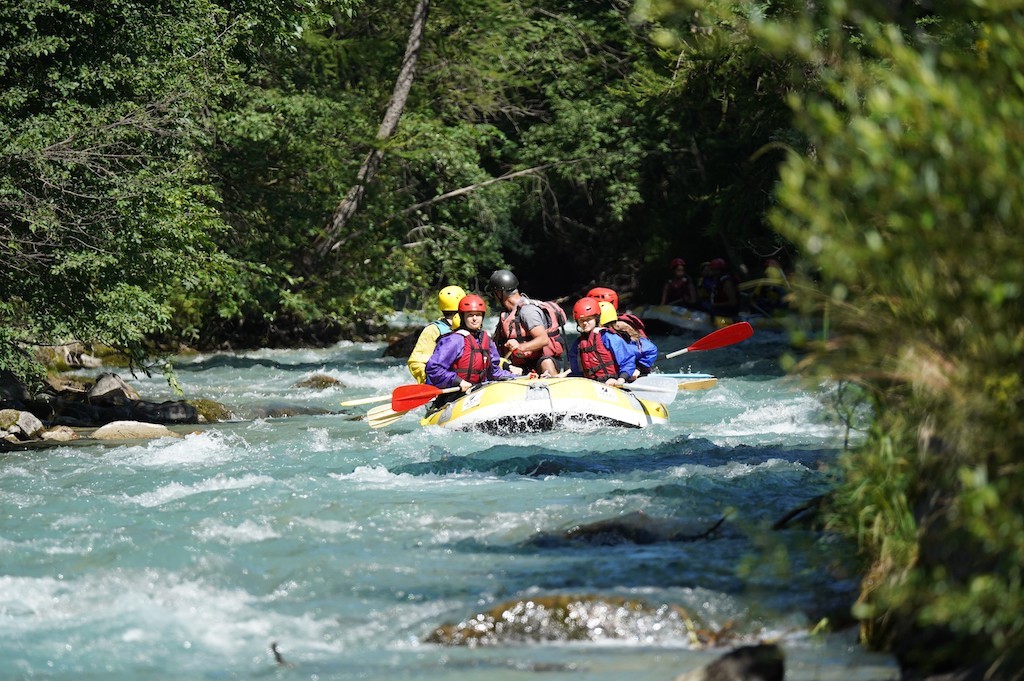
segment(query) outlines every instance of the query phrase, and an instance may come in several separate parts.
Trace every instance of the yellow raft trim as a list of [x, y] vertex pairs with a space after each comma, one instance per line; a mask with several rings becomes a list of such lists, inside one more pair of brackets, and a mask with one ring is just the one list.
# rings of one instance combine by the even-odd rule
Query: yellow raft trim
[[638, 398], [634, 393], [581, 377], [525, 378], [485, 384], [421, 419], [422, 426], [434, 425], [454, 429], [472, 429], [496, 432], [514, 432], [548, 430], [566, 422], [596, 422], [619, 426], [640, 428], [668, 422], [669, 414], [663, 403]]

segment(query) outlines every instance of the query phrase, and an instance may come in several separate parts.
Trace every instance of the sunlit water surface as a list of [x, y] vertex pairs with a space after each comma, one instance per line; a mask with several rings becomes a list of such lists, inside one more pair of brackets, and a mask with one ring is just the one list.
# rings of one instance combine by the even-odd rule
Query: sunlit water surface
[[[632, 431], [607, 427], [501, 436], [420, 428], [414, 414], [380, 431], [355, 418], [367, 407], [341, 408], [341, 400], [387, 393], [409, 379], [402, 361], [382, 358], [383, 344], [345, 343], [323, 350], [268, 351], [181, 357], [176, 366], [184, 396], [211, 398], [234, 408], [240, 421], [195, 428], [183, 438], [114, 445], [78, 445], [0, 455], [0, 679], [144, 679], [599, 679], [664, 680], [703, 665], [740, 643], [776, 640], [785, 650], [787, 679], [863, 680], [898, 678], [893, 660], [858, 649], [854, 632], [811, 634], [817, 621], [850, 602], [858, 576], [845, 571], [836, 539], [799, 528], [773, 533], [771, 523], [834, 484], [834, 464], [844, 437], [828, 390], [808, 391], [778, 370], [779, 337], [761, 333], [741, 345], [666, 361], [663, 371], [710, 372], [721, 379], [712, 390], [679, 393], [667, 426]], [[424, 642], [436, 626], [465, 620], [502, 602], [554, 595], [642, 601], [652, 607], [642, 615], [623, 609], [592, 613], [587, 640], [567, 641], [540, 625], [535, 639], [458, 649]], [[701, 534], [726, 515], [717, 533], [693, 540], [583, 542], [559, 539], [571, 527], [639, 513]], [[679, 613], [706, 631], [732, 630], [736, 636], [715, 649], [695, 645]], [[162, 379], [125, 376], [149, 400], [176, 399]], [[295, 386], [316, 373], [335, 377], [343, 386], [318, 391]], [[336, 412], [280, 418], [252, 417], [278, 407]], [[678, 349], [695, 339], [658, 338], [663, 351]], [[275, 662], [270, 643], [275, 642], [285, 664]]]

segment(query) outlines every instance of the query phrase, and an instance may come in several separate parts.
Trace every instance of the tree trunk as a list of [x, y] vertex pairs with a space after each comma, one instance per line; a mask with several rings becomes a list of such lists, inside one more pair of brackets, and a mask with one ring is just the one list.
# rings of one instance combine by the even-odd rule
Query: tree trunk
[[358, 234], [344, 235], [345, 226], [357, 210], [369, 184], [373, 179], [383, 159], [382, 143], [394, 134], [403, 111], [414, 79], [416, 65], [425, 29], [429, 7], [429, 0], [419, 0], [415, 9], [401, 68], [397, 77], [389, 103], [375, 139], [376, 144], [363, 161], [357, 175], [356, 181], [335, 209], [329, 223], [315, 241], [307, 256], [306, 269], [313, 272], [331, 252], [335, 251]]

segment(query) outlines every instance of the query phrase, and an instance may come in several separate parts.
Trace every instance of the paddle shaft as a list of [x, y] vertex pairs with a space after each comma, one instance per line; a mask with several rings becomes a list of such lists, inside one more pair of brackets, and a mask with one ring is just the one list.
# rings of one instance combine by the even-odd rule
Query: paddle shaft
[[375, 396], [371, 397], [348, 400], [341, 402], [341, 406], [354, 406], [387, 401], [391, 399], [391, 395], [386, 395], [382, 396]]

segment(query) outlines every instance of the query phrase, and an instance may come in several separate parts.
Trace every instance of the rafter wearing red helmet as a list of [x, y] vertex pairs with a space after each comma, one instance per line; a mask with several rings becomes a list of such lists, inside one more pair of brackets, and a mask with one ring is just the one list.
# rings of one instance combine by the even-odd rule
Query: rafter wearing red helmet
[[[501, 368], [496, 345], [482, 326], [487, 304], [479, 295], [470, 294], [463, 297], [458, 304], [459, 329], [454, 332], [440, 338], [425, 368], [427, 383], [439, 388], [459, 387], [463, 393], [479, 383], [515, 378], [514, 374]], [[431, 407], [436, 409], [447, 402], [459, 397], [460, 393], [440, 394]]]
[[636, 347], [628, 343], [614, 331], [599, 325], [601, 312], [599, 300], [589, 297], [583, 297], [573, 306], [573, 315], [579, 328], [579, 336], [574, 342], [569, 352], [570, 375], [582, 376], [616, 386], [620, 386], [635, 379], [639, 374], [637, 367], [638, 351]]
[[692, 280], [687, 276], [685, 259], [675, 258], [670, 263], [670, 277], [663, 286], [660, 304], [665, 305], [679, 305], [690, 307], [697, 305], [697, 290]]

